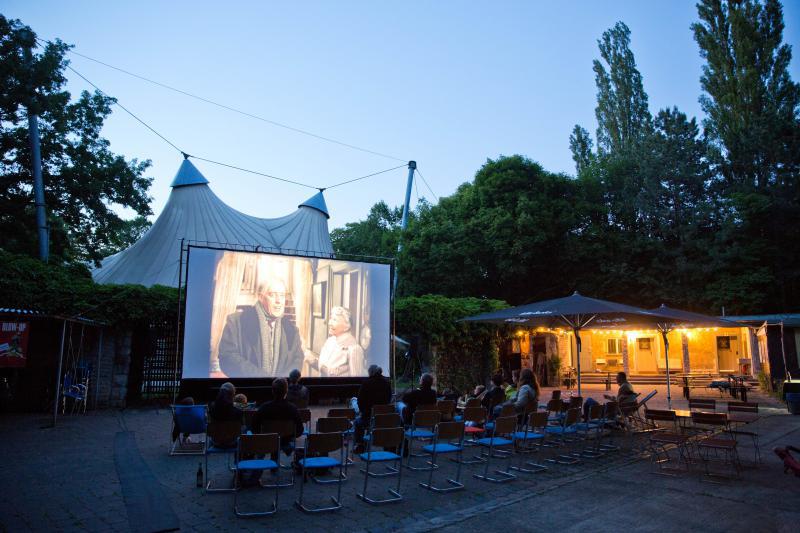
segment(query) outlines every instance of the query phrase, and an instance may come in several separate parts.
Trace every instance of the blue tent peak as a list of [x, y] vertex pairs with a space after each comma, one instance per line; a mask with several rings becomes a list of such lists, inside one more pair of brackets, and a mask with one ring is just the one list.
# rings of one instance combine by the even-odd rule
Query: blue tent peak
[[297, 206], [299, 207], [309, 207], [313, 209], [317, 210], [324, 214], [328, 219], [330, 218], [322, 190], [304, 202]]
[[171, 187], [175, 188], [184, 186], [208, 184], [208, 181], [192, 163], [188, 159], [184, 159], [176, 175], [171, 184]]

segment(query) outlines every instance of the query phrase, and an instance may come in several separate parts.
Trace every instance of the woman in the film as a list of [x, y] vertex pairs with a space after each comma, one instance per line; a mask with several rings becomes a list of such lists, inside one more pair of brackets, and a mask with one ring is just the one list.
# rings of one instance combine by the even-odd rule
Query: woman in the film
[[330, 336], [322, 346], [318, 362], [321, 377], [354, 376], [366, 375], [366, 364], [364, 351], [351, 332], [351, 314], [346, 308], [337, 306], [331, 309], [331, 314], [328, 324], [328, 332]]

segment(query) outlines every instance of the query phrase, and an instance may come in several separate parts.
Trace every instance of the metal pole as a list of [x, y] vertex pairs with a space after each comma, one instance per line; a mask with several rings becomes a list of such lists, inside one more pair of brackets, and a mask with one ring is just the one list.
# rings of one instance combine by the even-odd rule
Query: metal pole
[[175, 355], [175, 367], [173, 377], [173, 399], [172, 404], [175, 405], [179, 387], [178, 372], [178, 359], [180, 351], [181, 339], [180, 341], [181, 325], [182, 293], [183, 275], [183, 251], [185, 238], [182, 238], [180, 242], [179, 270], [178, 291], [178, 304], [177, 323]]
[[95, 392], [93, 402], [93, 408], [97, 409], [99, 390], [100, 365], [102, 358], [103, 346], [104, 330], [101, 326], [100, 330], [99, 345], [98, 349], [97, 362], [95, 374]]
[[[34, 89], [29, 81], [29, 98], [26, 106], [29, 126], [29, 141], [31, 153], [31, 167], [35, 205], [37, 229], [39, 240], [39, 259], [47, 263], [49, 255], [49, 248], [42, 174], [38, 119], [34, 99]], [[30, 71], [33, 65], [32, 48], [34, 44], [33, 37], [26, 30], [26, 34], [30, 35], [30, 45], [24, 48], [24, 54], [26, 65]]]
[[667, 336], [669, 331], [668, 329], [659, 327], [661, 331], [662, 336], [665, 348], [666, 375], [668, 409], [671, 409], [671, 390], [670, 388], [671, 382], [669, 364], [669, 342]]
[[53, 416], [53, 428], [56, 424], [58, 407], [60, 397], [61, 379], [61, 373], [62, 369], [64, 345], [67, 320], [64, 319], [62, 330], [61, 344], [60, 349], [58, 368], [57, 375], [57, 380], [55, 390], [55, 396]]
[[580, 328], [575, 327], [573, 328], [576, 340], [577, 354], [577, 386], [578, 396], [581, 396], [581, 340], [579, 332]]
[[[407, 227], [409, 208], [410, 210], [410, 198], [413, 182], [413, 178], [416, 167], [416, 162], [412, 160], [408, 162], [408, 175], [406, 192], [401, 224], [401, 230], [397, 252], [399, 257], [402, 250], [402, 242], [404, 233]], [[396, 290], [398, 279], [398, 274], [399, 268], [396, 268], [394, 273], [393, 288], [392, 293], [394, 294]]]

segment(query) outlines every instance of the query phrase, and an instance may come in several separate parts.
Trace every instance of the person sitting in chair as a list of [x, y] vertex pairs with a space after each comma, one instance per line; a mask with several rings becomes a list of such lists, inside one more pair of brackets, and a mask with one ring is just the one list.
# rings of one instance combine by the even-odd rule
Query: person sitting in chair
[[627, 377], [625, 372], [618, 372], [616, 378], [616, 382], [619, 386], [618, 392], [616, 396], [604, 395], [605, 398], [612, 401], [617, 401], [620, 407], [621, 408], [628, 407], [636, 402], [637, 393], [633, 389], [632, 385], [628, 382]]

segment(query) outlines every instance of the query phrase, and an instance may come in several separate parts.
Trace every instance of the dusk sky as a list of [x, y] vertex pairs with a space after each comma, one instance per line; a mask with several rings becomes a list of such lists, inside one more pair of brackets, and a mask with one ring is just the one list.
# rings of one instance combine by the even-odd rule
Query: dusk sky
[[[372, 204], [384, 199], [391, 207], [403, 203], [407, 171], [403, 162], [413, 158], [437, 197], [451, 195], [460, 184], [470, 180], [486, 159], [519, 153], [541, 163], [546, 170], [575, 174], [567, 139], [576, 122], [594, 134], [595, 87], [591, 61], [599, 56], [597, 38], [620, 19], [631, 28], [633, 50], [649, 96], [651, 113], [673, 105], [691, 116], [703, 117], [699, 103], [702, 59], [689, 27], [697, 18], [695, 1], [437, 2], [117, 2], [3, 0], [1, 13], [31, 26], [42, 39], [61, 38], [83, 54], [192, 93], [286, 125], [395, 157], [400, 161], [346, 148], [215, 107], [155, 86], [71, 54], [73, 67], [187, 153], [321, 187], [397, 166], [402, 168], [325, 192], [333, 228], [365, 218]], [[316, 191], [195, 160], [216, 194], [231, 206], [250, 215], [270, 218], [285, 215]], [[169, 185], [182, 159], [178, 152], [116, 107], [103, 132], [117, 154], [153, 161], [152, 209], [157, 216], [169, 196]], [[793, 46], [792, 78], [799, 81], [800, 1], [784, 1], [785, 41]], [[91, 87], [68, 70], [72, 95]], [[419, 195], [436, 202], [430, 190], [420, 181], [412, 195], [412, 208]]]

